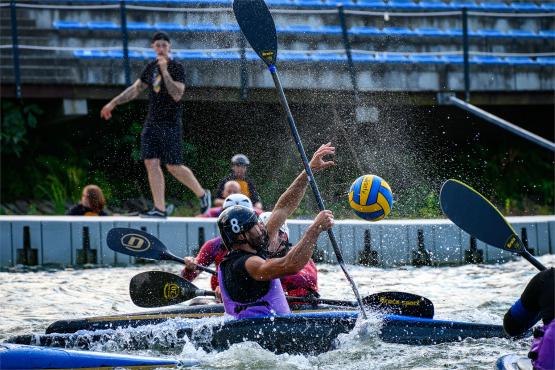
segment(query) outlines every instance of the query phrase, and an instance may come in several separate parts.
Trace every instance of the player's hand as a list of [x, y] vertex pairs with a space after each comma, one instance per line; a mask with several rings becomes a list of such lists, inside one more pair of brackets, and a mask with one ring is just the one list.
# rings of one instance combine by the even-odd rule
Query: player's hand
[[318, 149], [314, 154], [309, 164], [312, 171], [317, 172], [326, 169], [335, 165], [335, 162], [332, 160], [325, 160], [323, 156], [331, 155], [335, 155], [335, 147], [331, 146], [331, 142], [323, 145], [318, 148]]
[[101, 118], [108, 120], [112, 118], [112, 112], [115, 107], [115, 105], [111, 102], [110, 102], [103, 107], [100, 113]]
[[316, 217], [313, 224], [310, 226], [318, 233], [320, 233], [329, 229], [333, 227], [334, 223], [334, 218], [333, 213], [329, 210], [324, 210], [319, 213]]
[[192, 257], [184, 257], [185, 268], [190, 271], [194, 271], [196, 270], [197, 266], [196, 260]]
[[214, 291], [215, 293], [215, 299], [217, 303], [221, 303], [222, 301], [221, 290], [220, 286], [217, 286]]
[[157, 56], [157, 63], [159, 67], [161, 72], [166, 72], [168, 63], [167, 58], [163, 56]]

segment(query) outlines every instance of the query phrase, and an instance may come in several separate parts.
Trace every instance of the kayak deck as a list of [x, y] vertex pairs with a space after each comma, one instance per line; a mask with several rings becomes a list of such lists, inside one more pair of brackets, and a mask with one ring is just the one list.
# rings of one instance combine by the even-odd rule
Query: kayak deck
[[[237, 320], [227, 320], [222, 317], [204, 320], [176, 319], [165, 324], [132, 328], [124, 335], [121, 330], [110, 329], [91, 331], [79, 331], [75, 333], [36, 335], [28, 335], [12, 338], [11, 342], [23, 344], [32, 344], [44, 346], [89, 348], [94, 345], [108, 342], [119, 343], [121, 350], [128, 350], [158, 348], [173, 348], [190, 341], [207, 350], [225, 350], [232, 344], [248, 341], [253, 341], [268, 349], [277, 353], [321, 353], [334, 348], [338, 335], [352, 331], [358, 318], [358, 312], [353, 310], [306, 310], [291, 314], [272, 317], [259, 317]], [[505, 337], [502, 326], [496, 325], [458, 322], [390, 315], [382, 315], [378, 335], [384, 342], [420, 345], [459, 341], [465, 338], [478, 338]], [[164, 331], [164, 339], [160, 341], [160, 335], [155, 334]], [[118, 336], [124, 339], [118, 342]]]
[[198, 365], [198, 361], [191, 360], [179, 361], [161, 358], [129, 355], [60, 349], [32, 346], [27, 345], [7, 344], [4, 343], [0, 345], [0, 367], [4, 370], [19, 369], [17, 370], [36, 369], [111, 369], [117, 367], [129, 367], [145, 369], [187, 367]]

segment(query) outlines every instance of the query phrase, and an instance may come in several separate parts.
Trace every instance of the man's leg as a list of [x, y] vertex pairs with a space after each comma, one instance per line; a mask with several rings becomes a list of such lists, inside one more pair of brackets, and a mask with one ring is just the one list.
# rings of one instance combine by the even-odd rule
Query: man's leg
[[154, 205], [154, 207], [163, 212], [165, 212], [165, 185], [163, 173], [160, 164], [160, 159], [145, 159], [144, 162], [148, 175], [149, 184], [152, 194]]
[[189, 188], [190, 190], [194, 192], [196, 196], [200, 198], [204, 195], [205, 191], [200, 184], [196, 178], [191, 170], [187, 167], [183, 165], [173, 165], [167, 164], [166, 167], [169, 172], [179, 181]]

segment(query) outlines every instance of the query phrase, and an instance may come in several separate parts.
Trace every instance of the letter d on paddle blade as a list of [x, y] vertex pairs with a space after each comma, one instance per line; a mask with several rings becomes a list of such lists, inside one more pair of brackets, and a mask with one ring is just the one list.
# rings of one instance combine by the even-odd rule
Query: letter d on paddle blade
[[133, 303], [140, 307], [148, 308], [174, 305], [195, 297], [195, 289], [194, 285], [188, 283], [178, 276], [164, 272], [154, 271], [148, 271], [136, 275], [131, 279], [129, 289], [130, 295]]
[[233, 5], [233, 10], [237, 21], [243, 34], [253, 49], [268, 66], [276, 64], [277, 54], [277, 39], [274, 21], [267, 6], [263, 0], [234, 0]]

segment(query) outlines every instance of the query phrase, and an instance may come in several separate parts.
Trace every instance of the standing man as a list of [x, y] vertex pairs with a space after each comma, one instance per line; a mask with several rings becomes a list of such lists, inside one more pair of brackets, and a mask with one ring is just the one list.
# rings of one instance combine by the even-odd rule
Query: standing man
[[156, 54], [156, 59], [148, 64], [139, 78], [129, 87], [103, 107], [100, 114], [103, 119], [109, 120], [115, 107], [133, 100], [144, 90], [148, 87], [149, 93], [149, 102], [148, 113], [141, 136], [141, 156], [144, 161], [155, 208], [140, 215], [146, 217], [166, 217], [165, 194], [165, 184], [161, 164], [179, 181], [189, 188], [199, 199], [202, 214], [211, 206], [210, 191], [202, 187], [190, 169], [183, 165], [182, 140], [182, 123], [183, 105], [181, 101], [185, 88], [184, 81], [184, 66], [170, 57], [171, 43], [168, 35], [163, 32], [157, 32], [152, 36], [151, 45]]
[[216, 206], [221, 206], [225, 198], [224, 191], [224, 185], [229, 181], [233, 180], [239, 183], [241, 187], [241, 193], [250, 198], [253, 204], [256, 209], [262, 210], [262, 204], [258, 193], [251, 179], [247, 175], [247, 170], [250, 162], [247, 156], [243, 154], [236, 154], [231, 159], [232, 167], [231, 165], [232, 172], [220, 182], [216, 196], [215, 203]]

